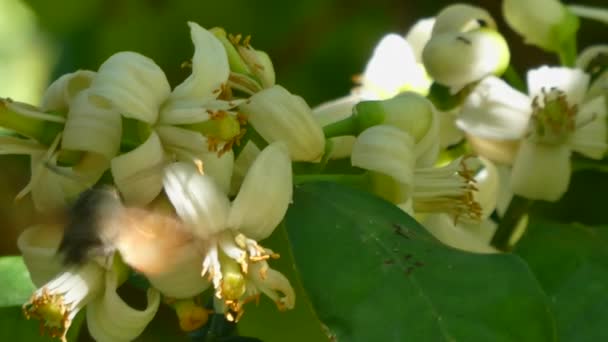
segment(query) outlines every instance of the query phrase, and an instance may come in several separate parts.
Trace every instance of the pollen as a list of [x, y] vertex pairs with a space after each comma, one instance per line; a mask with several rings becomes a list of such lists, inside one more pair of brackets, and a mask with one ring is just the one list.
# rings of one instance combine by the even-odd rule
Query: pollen
[[32, 318], [40, 320], [40, 331], [41, 335], [47, 334], [54, 338], [58, 338], [63, 342], [67, 342], [66, 335], [71, 322], [69, 318], [70, 308], [64, 303], [63, 296], [50, 293], [47, 288], [43, 288], [41, 291], [34, 294], [28, 303], [23, 306], [23, 311], [24, 315], [28, 320]]

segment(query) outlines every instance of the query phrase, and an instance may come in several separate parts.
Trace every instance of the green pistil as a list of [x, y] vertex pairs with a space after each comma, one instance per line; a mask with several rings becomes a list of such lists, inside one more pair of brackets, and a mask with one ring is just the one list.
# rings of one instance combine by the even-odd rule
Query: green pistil
[[181, 127], [198, 132], [209, 138], [213, 138], [222, 141], [230, 141], [238, 137], [241, 133], [241, 126], [237, 117], [224, 112], [223, 115], [220, 111], [220, 114], [216, 114], [206, 121], [192, 124], [184, 125]]

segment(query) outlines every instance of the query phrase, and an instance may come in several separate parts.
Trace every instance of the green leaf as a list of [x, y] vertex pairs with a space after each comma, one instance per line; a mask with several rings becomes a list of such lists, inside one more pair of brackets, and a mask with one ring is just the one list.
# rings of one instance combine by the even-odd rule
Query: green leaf
[[516, 247], [515, 252], [526, 260], [548, 295], [556, 318], [558, 336], [561, 341], [608, 341], [608, 331], [605, 326], [608, 318], [608, 226], [593, 227], [576, 224], [569, 225], [533, 220], [529, 225], [528, 230]]
[[285, 227], [281, 224], [269, 238], [260, 242], [264, 246], [281, 255], [279, 259], [270, 261], [269, 266], [281, 272], [288, 278], [296, 293], [296, 305], [293, 310], [279, 311], [274, 303], [262, 294], [259, 305], [252, 303], [245, 306], [245, 313], [238, 324], [239, 335], [253, 336], [266, 342], [283, 341], [295, 342], [328, 341], [321, 329], [319, 320], [313, 312], [311, 303], [304, 290], [295, 269], [294, 262], [289, 249], [289, 243]]
[[16, 256], [7, 256], [5, 257], [0, 257], [0, 307], [15, 306], [20, 306], [28, 300], [35, 289], [35, 288], [30, 279], [28, 271], [23, 262], [22, 257]]
[[286, 224], [294, 255], [304, 286], [310, 296], [319, 317], [326, 325], [330, 334], [340, 341], [555, 341], [555, 329], [547, 298], [527, 266], [518, 256], [510, 254], [481, 255], [459, 251], [442, 245], [410, 217], [393, 205], [368, 194], [333, 183], [311, 183], [296, 187], [293, 204], [286, 215]]
[[[40, 336], [39, 321], [35, 320], [26, 320], [22, 312], [21, 306], [11, 306], [9, 307], [0, 307], [0, 341], [52, 342], [51, 341], [57, 342], [58, 340], [47, 335], [43, 336]], [[67, 341], [76, 341], [81, 327], [84, 320], [84, 315], [82, 311], [75, 318], [67, 335]]]

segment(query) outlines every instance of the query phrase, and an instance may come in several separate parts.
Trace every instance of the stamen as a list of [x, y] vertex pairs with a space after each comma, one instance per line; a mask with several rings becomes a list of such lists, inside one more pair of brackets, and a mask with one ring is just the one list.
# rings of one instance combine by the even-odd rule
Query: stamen
[[414, 186], [413, 203], [414, 209], [418, 212], [444, 212], [450, 214], [456, 222], [461, 219], [469, 220], [477, 222], [481, 219], [482, 210], [480, 205], [474, 198], [473, 192], [477, 191], [476, 182], [474, 178], [475, 171], [471, 169], [467, 163], [469, 156], [457, 159], [451, 163], [441, 168], [428, 168], [415, 170], [415, 176], [416, 181]]
[[62, 294], [51, 294], [48, 288], [44, 287], [38, 292], [34, 294], [28, 303], [24, 304], [23, 309], [24, 315], [28, 320], [32, 318], [40, 320], [40, 331], [41, 335], [47, 334], [54, 338], [60, 338], [62, 342], [67, 342], [66, 335], [71, 323], [70, 314], [71, 308], [65, 304]]
[[551, 88], [548, 92], [546, 88], [541, 88], [542, 95], [534, 98], [532, 102], [532, 108], [533, 112], [530, 121], [530, 129], [527, 137], [537, 140], [544, 143], [556, 144], [564, 142], [576, 128], [576, 117], [578, 110], [576, 105], [569, 106], [566, 94], [562, 91], [556, 88]]

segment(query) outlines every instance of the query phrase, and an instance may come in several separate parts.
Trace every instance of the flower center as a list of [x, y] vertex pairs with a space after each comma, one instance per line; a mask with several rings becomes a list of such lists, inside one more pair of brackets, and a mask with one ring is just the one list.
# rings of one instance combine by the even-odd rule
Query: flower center
[[209, 151], [216, 152], [220, 156], [231, 150], [234, 145], [239, 145], [241, 139], [244, 135], [246, 131], [244, 127], [248, 121], [244, 114], [219, 110], [217, 111], [208, 111], [209, 116], [209, 120], [200, 123], [185, 125], [186, 128], [200, 132], [207, 137]]
[[48, 333], [51, 337], [58, 338], [65, 342], [66, 341], [66, 334], [71, 322], [69, 318], [70, 308], [64, 303], [63, 296], [59, 294], [51, 294], [47, 288], [43, 288], [41, 292], [34, 294], [30, 301], [23, 306], [23, 313], [27, 319], [33, 318], [41, 321], [40, 326], [41, 334]]
[[532, 107], [533, 111], [530, 122], [530, 137], [534, 140], [540, 143], [551, 144], [560, 144], [565, 142], [576, 127], [576, 123], [577, 105], [569, 106], [566, 95], [563, 91], [555, 88], [550, 89], [548, 92], [543, 87], [541, 99], [538, 97], [533, 98]]
[[[250, 301], [257, 299], [260, 291], [255, 284], [250, 281], [249, 267], [260, 262], [264, 263], [271, 258], [279, 258], [279, 255], [258, 245], [256, 241], [248, 238], [240, 233], [235, 234], [230, 231], [225, 231], [220, 233], [212, 239], [208, 252], [203, 262], [202, 276], [208, 276], [210, 281], [214, 284], [215, 295], [218, 299], [222, 299], [227, 310], [225, 314], [229, 321], [238, 321], [244, 312], [243, 306]], [[258, 277], [264, 278], [268, 268], [256, 268], [259, 272]]]

